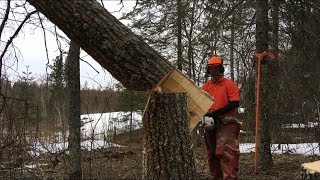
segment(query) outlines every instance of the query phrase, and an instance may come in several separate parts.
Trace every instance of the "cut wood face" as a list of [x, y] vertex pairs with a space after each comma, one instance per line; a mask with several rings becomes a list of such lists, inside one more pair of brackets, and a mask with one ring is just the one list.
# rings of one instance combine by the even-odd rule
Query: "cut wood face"
[[311, 174], [320, 173], [320, 160], [318, 161], [307, 163], [302, 164], [302, 168], [305, 169], [308, 174]]
[[214, 102], [213, 98], [198, 87], [189, 77], [185, 76], [182, 72], [177, 69], [173, 69], [166, 75], [165, 75], [163, 79], [159, 82], [154, 90], [156, 90], [164, 92], [187, 92], [188, 104], [188, 110], [190, 118], [190, 123], [189, 127], [190, 133], [198, 123], [200, 123], [201, 119], [204, 115], [207, 112]]

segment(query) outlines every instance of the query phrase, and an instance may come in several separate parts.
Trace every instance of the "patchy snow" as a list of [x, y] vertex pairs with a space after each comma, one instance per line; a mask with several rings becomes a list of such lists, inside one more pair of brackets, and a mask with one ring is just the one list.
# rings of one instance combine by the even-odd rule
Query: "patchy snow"
[[[82, 139], [85, 140], [81, 144], [82, 149], [91, 150], [100, 148], [117, 147], [122, 147], [119, 145], [108, 142], [106, 137], [113, 134], [115, 130], [117, 134], [121, 132], [125, 131], [129, 129], [131, 113], [129, 112], [110, 112], [112, 113], [107, 113], [87, 114], [81, 115], [82, 127]], [[314, 155], [320, 155], [318, 143], [304, 143], [300, 144], [272, 144], [271, 149], [272, 153], [278, 154], [285, 153], [293, 154]], [[49, 142], [43, 143], [37, 142], [29, 149], [34, 149], [31, 151], [29, 151], [31, 155], [36, 156], [42, 153], [58, 153], [64, 151], [67, 153], [68, 142], [63, 143], [63, 138], [56, 137], [56, 142]], [[142, 112], [133, 112], [132, 119], [133, 129], [137, 129], [142, 127]], [[255, 143], [240, 143], [240, 153], [250, 153], [255, 151], [254, 146], [255, 148]], [[280, 127], [286, 128], [309, 127], [317, 127], [319, 122], [311, 122], [306, 125], [304, 124], [287, 124]]]
[[[272, 144], [271, 147], [271, 153], [276, 154], [281, 154], [286, 153], [293, 154], [312, 155], [320, 155], [319, 146], [319, 144], [317, 143], [302, 143], [300, 144]], [[240, 146], [240, 152], [243, 153], [250, 153], [255, 151], [255, 144], [253, 143], [241, 143]]]
[[245, 112], [245, 108], [239, 107], [238, 110], [239, 115], [240, 114]]
[[[29, 154], [33, 156], [39, 156], [40, 154], [47, 153], [57, 153], [66, 151], [67, 155], [68, 153], [67, 149], [68, 147], [68, 142], [62, 143], [44, 143], [38, 142], [34, 144], [32, 148], [32, 151], [29, 151]], [[116, 144], [108, 142], [106, 142], [102, 140], [93, 140], [95, 141], [90, 140], [86, 140], [86, 141], [81, 142], [81, 149], [84, 149], [90, 151], [95, 149], [113, 147], [123, 147], [123, 146]]]
[[[129, 129], [130, 123], [131, 113], [129, 112], [111, 112], [109, 113], [105, 113], [87, 114], [81, 115], [81, 120], [83, 124], [82, 129], [81, 127], [82, 133], [82, 137], [85, 138], [92, 138], [94, 134], [94, 138], [101, 139], [105, 138], [109, 134], [115, 130], [120, 132]], [[132, 125], [133, 129], [141, 128], [142, 124], [142, 113], [140, 112], [133, 112], [132, 115]]]
[[302, 123], [296, 124], [298, 123], [288, 124], [283, 124], [282, 123], [281, 128], [313, 128], [318, 127], [318, 124], [320, 123], [316, 122], [309, 122], [306, 124]]
[[[108, 135], [113, 134], [115, 130], [117, 133], [122, 132], [129, 129], [130, 125], [131, 112], [112, 112], [110, 113], [105, 113], [87, 114], [81, 115], [82, 126], [81, 129], [81, 135], [83, 140], [81, 143], [81, 149], [91, 150], [100, 148], [117, 147], [122, 147], [119, 145], [111, 143], [106, 140]], [[37, 156], [42, 153], [57, 153], [65, 151], [68, 153], [67, 149], [68, 147], [68, 142], [64, 142], [63, 133], [55, 133], [55, 142], [51, 142], [39, 141], [34, 143], [30, 149], [29, 153], [33, 156]], [[132, 112], [132, 125], [133, 129], [141, 128], [142, 124], [142, 112]], [[68, 132], [65, 134], [68, 135]]]

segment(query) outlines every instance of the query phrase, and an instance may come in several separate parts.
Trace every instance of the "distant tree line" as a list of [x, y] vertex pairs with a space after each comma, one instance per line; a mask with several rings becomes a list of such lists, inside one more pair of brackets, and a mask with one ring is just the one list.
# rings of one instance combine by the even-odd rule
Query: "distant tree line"
[[[63, 64], [62, 58], [58, 57], [53, 60], [52, 71], [49, 75], [48, 78], [41, 81], [36, 79], [28, 69], [28, 66], [18, 81], [12, 82], [7, 77], [2, 77], [1, 81], [2, 91], [1, 96], [4, 101], [1, 105], [2, 119], [1, 123], [11, 124], [10, 123], [16, 124], [21, 121], [25, 121], [26, 124], [30, 124], [30, 128], [34, 123], [43, 122], [46, 124], [55, 124], [61, 128], [66, 121], [68, 110], [66, 98], [67, 94]], [[81, 103], [81, 114], [100, 113], [119, 111], [143, 111], [147, 99], [145, 93], [130, 91], [124, 88], [121, 84], [117, 84], [115, 88], [111, 87], [107, 87], [104, 89], [96, 89], [90, 88], [86, 85], [82, 87], [80, 91]]]

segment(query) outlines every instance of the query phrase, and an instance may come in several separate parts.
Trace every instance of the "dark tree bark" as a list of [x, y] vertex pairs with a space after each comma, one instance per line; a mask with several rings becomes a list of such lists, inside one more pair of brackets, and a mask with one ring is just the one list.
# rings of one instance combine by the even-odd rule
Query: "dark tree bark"
[[275, 59], [276, 59], [278, 63], [279, 46], [278, 48], [279, 41], [279, 12], [281, 0], [272, 0], [272, 47], [274, 55], [275, 55]]
[[235, 30], [235, 14], [233, 11], [232, 16], [232, 18], [230, 30], [231, 31], [230, 44], [230, 72], [231, 79], [233, 82], [235, 78], [234, 73], [234, 42], [235, 36], [234, 38]]
[[[269, 167], [273, 164], [270, 146], [271, 142], [270, 129], [270, 124], [272, 120], [270, 117], [270, 111], [269, 107], [274, 105], [269, 103], [271, 101], [266, 101], [269, 96], [270, 90], [268, 86], [268, 79], [269, 73], [268, 67], [266, 64], [266, 60], [267, 56], [266, 55], [262, 61], [261, 74], [261, 95], [260, 99], [261, 103], [259, 127], [259, 151], [258, 155], [260, 164], [262, 166], [262, 170]], [[268, 0], [257, 0], [256, 3], [256, 52], [261, 53], [268, 49], [269, 42], [268, 33], [269, 28], [268, 13], [269, 6], [268, 5]]]
[[69, 115], [68, 119], [69, 129], [69, 134], [68, 145], [70, 161], [69, 166], [69, 179], [82, 179], [81, 160], [80, 143], [81, 145], [81, 137], [80, 106], [80, 69], [79, 60], [80, 46], [73, 41], [71, 41], [68, 55], [66, 65], [66, 73], [68, 93]]
[[193, 157], [193, 153], [191, 149], [191, 140], [188, 128], [189, 126], [189, 117], [187, 113], [187, 100], [186, 93], [164, 93], [154, 92], [150, 97], [147, 108], [144, 113], [143, 118], [143, 139], [144, 155], [143, 159], [144, 177], [150, 179], [195, 179], [195, 166]]
[[177, 52], [178, 56], [177, 65], [179, 70], [182, 71], [182, 61], [183, 63], [182, 52], [183, 48], [182, 47], [182, 25], [183, 9], [181, 0], [177, 0]]
[[[276, 120], [278, 120], [276, 122], [271, 124], [271, 129], [275, 129], [279, 127], [282, 122], [281, 121], [281, 116], [278, 109], [280, 108], [282, 103], [281, 100], [282, 99], [280, 94], [281, 84], [282, 79], [278, 77], [281, 73], [280, 69], [279, 54], [279, 21], [279, 12], [281, 0], [272, 0], [272, 9], [271, 13], [272, 17], [272, 33], [271, 40], [272, 50], [275, 57], [273, 60], [268, 62], [269, 78], [267, 82], [268, 82], [268, 87], [273, 90], [273, 93], [269, 93], [269, 95], [268, 99], [270, 103], [268, 104], [272, 104], [274, 105], [270, 107], [271, 114], [270, 115], [271, 119]], [[277, 132], [280, 133], [282, 132]]]
[[166, 73], [174, 67], [157, 52], [145, 43], [140, 37], [136, 35], [113, 16], [102, 6], [95, 0], [26, 0], [62, 30], [68, 37], [76, 42], [103, 67], [107, 70], [128, 89], [145, 91], [150, 89], [159, 82]]

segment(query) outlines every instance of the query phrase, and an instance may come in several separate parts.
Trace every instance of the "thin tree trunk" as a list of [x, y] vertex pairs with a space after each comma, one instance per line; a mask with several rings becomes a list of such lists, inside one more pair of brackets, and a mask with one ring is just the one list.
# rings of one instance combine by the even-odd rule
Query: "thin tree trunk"
[[67, 88], [68, 88], [69, 110], [69, 115], [68, 119], [69, 131], [68, 146], [70, 159], [69, 166], [69, 179], [82, 179], [81, 160], [81, 153], [80, 149], [81, 137], [80, 127], [81, 129], [80, 116], [80, 71], [79, 60], [80, 46], [76, 42], [72, 41], [71, 42], [66, 64]]
[[[273, 164], [270, 146], [271, 142], [270, 128], [270, 121], [273, 121], [270, 118], [270, 111], [269, 106], [273, 106], [273, 104], [269, 104], [267, 98], [268, 98], [269, 88], [267, 85], [268, 71], [268, 66], [265, 65], [267, 56], [262, 60], [261, 75], [261, 98], [260, 96], [261, 104], [260, 114], [259, 129], [259, 151], [258, 155], [260, 164], [262, 166], [262, 170], [269, 167]], [[269, 24], [268, 19], [268, 0], [257, 0], [256, 3], [256, 49], [257, 53], [261, 53], [268, 49], [269, 40], [268, 37]]]
[[183, 62], [182, 53], [182, 48], [183, 50], [182, 45], [182, 15], [183, 17], [182, 9], [182, 5], [181, 0], [177, 0], [177, 42], [178, 40], [177, 47], [178, 58], [177, 65], [179, 70], [182, 71], [182, 60]]
[[195, 179], [195, 167], [192, 150], [190, 148], [191, 144], [191, 140], [188, 128], [189, 126], [189, 117], [187, 111], [187, 100], [186, 93], [164, 93], [154, 92], [150, 97], [148, 104], [143, 116], [143, 146], [144, 150], [143, 159], [143, 171], [144, 178], [151, 179]]
[[188, 48], [187, 52], [188, 62], [188, 74], [189, 78], [194, 79], [192, 80], [196, 81], [195, 66], [193, 55], [193, 50], [194, 52], [192, 40], [194, 27], [194, 22], [195, 6], [196, 2], [194, 1], [193, 0], [193, 5], [191, 11], [190, 22], [191, 22], [190, 26], [189, 33], [186, 33], [186, 34], [188, 41]]
[[140, 37], [136, 35], [113, 16], [102, 6], [95, 0], [26, 0], [49, 19], [56, 25], [71, 39], [75, 41], [104, 68], [109, 72], [129, 90], [147, 91], [151, 89], [174, 67], [157, 52], [143, 41]]
[[279, 11], [281, 0], [272, 0], [272, 45], [274, 56], [275, 54], [275, 58], [279, 63], [278, 59], [279, 51], [278, 43], [279, 45]]
[[230, 45], [230, 67], [231, 79], [233, 82], [235, 78], [234, 75], [234, 33], [235, 29], [234, 24], [235, 23], [234, 20], [235, 22], [234, 16], [235, 16], [233, 12], [232, 16], [231, 27], [230, 31], [231, 29]]

